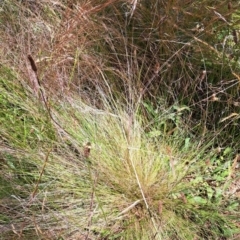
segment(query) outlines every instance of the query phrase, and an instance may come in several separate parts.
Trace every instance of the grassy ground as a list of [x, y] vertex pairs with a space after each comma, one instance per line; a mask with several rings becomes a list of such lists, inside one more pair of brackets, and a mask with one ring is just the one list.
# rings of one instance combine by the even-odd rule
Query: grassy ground
[[[161, 0], [151, 7], [146, 1], [129, 3], [124, 1], [54, 1], [38, 2], [9, 0], [1, 2], [0, 116], [0, 223], [1, 239], [190, 239], [237, 239], [239, 235], [239, 156], [238, 152], [239, 136], [238, 61], [228, 57], [221, 49], [215, 48], [215, 40], [220, 42], [226, 26], [214, 18], [209, 20], [208, 28], [214, 27], [218, 34], [216, 39], [209, 40], [211, 34], [206, 29], [206, 34], [190, 34], [189, 25], [182, 26], [183, 21], [174, 21], [189, 16], [189, 8], [196, 23], [201, 16], [197, 15], [198, 3], [180, 7], [177, 1], [162, 6]], [[227, 21], [236, 7], [216, 6], [215, 11]], [[161, 19], [162, 14], [169, 16], [168, 20]], [[211, 11], [206, 6], [208, 18]], [[158, 12], [161, 5], [165, 12]], [[232, 50], [236, 48], [232, 39]], [[210, 49], [214, 53], [205, 55]]]

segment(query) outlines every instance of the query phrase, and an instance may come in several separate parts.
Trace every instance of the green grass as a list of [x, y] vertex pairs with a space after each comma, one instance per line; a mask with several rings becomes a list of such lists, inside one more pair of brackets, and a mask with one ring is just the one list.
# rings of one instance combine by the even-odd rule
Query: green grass
[[[237, 239], [239, 232], [239, 197], [233, 187], [240, 179], [237, 171], [239, 138], [238, 131], [239, 123], [236, 69], [237, 61], [231, 62], [219, 60], [223, 53], [219, 50], [213, 50], [216, 39], [224, 42], [225, 25], [212, 17], [211, 7], [204, 12], [211, 20], [206, 26], [206, 33], [192, 35], [191, 22], [196, 23], [203, 13], [198, 13], [198, 3], [180, 7], [177, 1], [165, 4], [156, 0], [156, 6], [148, 6], [147, 2], [137, 2], [136, 9], [121, 1], [87, 2], [80, 1], [37, 3], [8, 0], [1, 4], [0, 30], [2, 41], [0, 68], [0, 229], [2, 240], [13, 239], [162, 239]], [[38, 69], [34, 73], [27, 58], [29, 53], [32, 57]], [[227, 18], [226, 9], [216, 5], [216, 10]], [[168, 22], [162, 19], [160, 9], [169, 14]], [[216, 28], [218, 34], [214, 35], [207, 30]], [[183, 16], [187, 17], [186, 25], [180, 20]], [[202, 16], [205, 25], [207, 20]], [[207, 77], [203, 75], [206, 69]]]
[[[42, 141], [30, 148], [28, 140], [14, 141], [6, 137], [13, 144], [14, 152], [10, 152], [9, 147], [3, 155], [4, 163], [2, 167], [3, 181], [10, 180], [10, 186], [4, 189], [3, 199], [10, 198], [13, 204], [19, 203], [17, 217], [6, 212], [2, 217], [13, 224], [21, 238], [28, 238], [29, 230], [31, 234], [53, 238], [61, 237], [65, 239], [82, 235], [97, 239], [107, 238], [112, 239], [150, 239], [154, 237], [161, 239], [192, 239], [198, 237], [214, 239], [220, 236], [232, 236], [235, 230], [234, 226], [225, 214], [224, 198], [221, 194], [220, 199], [214, 199], [211, 187], [206, 182], [208, 175], [205, 162], [208, 157], [214, 157], [204, 152], [206, 143], [202, 146], [197, 146], [197, 142], [192, 139], [186, 138], [187, 134], [186, 130], [180, 128], [181, 115], [175, 116], [171, 109], [166, 109], [164, 113], [158, 117], [167, 123], [168, 118], [177, 119], [177, 129], [172, 135], [168, 135], [162, 126], [163, 122], [159, 122], [159, 129], [155, 121], [145, 131], [146, 122], [137, 111], [130, 115], [120, 108], [111, 109], [107, 106], [102, 109], [97, 109], [85, 104], [78, 96], [74, 96], [67, 102], [62, 101], [60, 106], [56, 105], [51, 110], [57, 122], [64, 128], [64, 132], [55, 125], [55, 131], [50, 119], [44, 123], [52, 128], [49, 132], [42, 131]], [[31, 125], [38, 125], [44, 120], [36, 118], [28, 118], [33, 112], [36, 117], [39, 109], [29, 107], [24, 114]], [[12, 135], [16, 137], [25, 121], [21, 121], [11, 127]], [[92, 146], [89, 157], [83, 156], [86, 142], [90, 142]], [[18, 109], [24, 108], [25, 102], [18, 102]], [[9, 125], [4, 125], [7, 133]], [[15, 99], [19, 97], [16, 91]], [[221, 184], [218, 188], [223, 191]], [[39, 138], [35, 135], [35, 142]]]

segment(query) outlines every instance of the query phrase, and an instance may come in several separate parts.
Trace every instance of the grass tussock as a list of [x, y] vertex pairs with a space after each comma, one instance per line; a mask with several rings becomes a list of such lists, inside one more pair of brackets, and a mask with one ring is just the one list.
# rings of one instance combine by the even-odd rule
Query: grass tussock
[[[1, 12], [0, 21], [1, 50], [0, 67], [0, 188], [0, 223], [1, 239], [178, 239], [237, 239], [239, 232], [239, 197], [238, 193], [239, 175], [237, 171], [239, 163], [239, 115], [238, 76], [239, 64], [236, 35], [238, 27], [237, 3], [232, 4], [222, 1], [211, 7], [211, 1], [164, 2], [134, 1], [45, 1], [41, 2], [6, 0], [0, 3]], [[205, 11], [199, 12], [199, 6], [205, 6]]]
[[[205, 144], [201, 146], [189, 142], [181, 128], [183, 138], [174, 136], [160, 135], [159, 131], [148, 125], [148, 132], [144, 131], [145, 121], [137, 112], [131, 116], [120, 108], [111, 109], [107, 106], [101, 110], [88, 106], [77, 96], [52, 108], [52, 114], [63, 128], [56, 127], [47, 116], [45, 123], [42, 118], [37, 118], [38, 109], [33, 109], [31, 105], [26, 106], [24, 102], [19, 102], [18, 108], [26, 111], [18, 113], [18, 118], [29, 119], [32, 114], [36, 117], [28, 121], [32, 129], [25, 128], [25, 140], [19, 139], [22, 143], [12, 141], [13, 150], [2, 137], [1, 149], [2, 157], [1, 177], [3, 185], [2, 192], [2, 221], [7, 228], [4, 232], [3, 239], [12, 232], [13, 238], [17, 236], [22, 239], [26, 239], [32, 236], [47, 238], [79, 239], [83, 238], [98, 239], [110, 238], [117, 239], [131, 239], [135, 238], [144, 239], [159, 238], [170, 239], [174, 238], [185, 239], [192, 239], [198, 237], [206, 237], [211, 240], [222, 235], [232, 236], [234, 232], [234, 226], [225, 214], [225, 197], [215, 195], [208, 184], [203, 184], [215, 167], [205, 165], [208, 157], [214, 158], [209, 154], [205, 154]], [[22, 120], [14, 129], [10, 124], [2, 125], [3, 133], [11, 131], [11, 137], [21, 133], [20, 128], [27, 124]], [[172, 112], [166, 109], [164, 113], [158, 118], [163, 119]], [[218, 186], [218, 191], [224, 192], [224, 185]], [[35, 139], [34, 134], [38, 136], [38, 144], [33, 144]], [[10, 138], [6, 134], [5, 138], [10, 142]]]

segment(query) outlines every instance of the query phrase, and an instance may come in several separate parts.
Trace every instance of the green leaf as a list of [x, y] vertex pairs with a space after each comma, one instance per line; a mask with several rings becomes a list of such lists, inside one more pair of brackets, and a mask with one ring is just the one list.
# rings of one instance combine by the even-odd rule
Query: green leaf
[[189, 202], [193, 204], [206, 204], [207, 202], [207, 200], [199, 196], [194, 196], [194, 197], [189, 199]]
[[209, 185], [206, 190], [207, 190], [207, 195], [209, 200], [213, 197], [214, 191]]
[[203, 181], [203, 180], [202, 176], [198, 176], [191, 182], [194, 184], [202, 183]]
[[236, 210], [234, 211], [238, 210], [239, 204], [239, 202], [235, 201], [231, 203], [227, 208], [228, 210], [232, 211]]
[[220, 188], [215, 188], [215, 197], [218, 202], [223, 198], [223, 190]]
[[223, 156], [225, 156], [231, 153], [232, 152], [232, 148], [228, 147], [224, 150]]

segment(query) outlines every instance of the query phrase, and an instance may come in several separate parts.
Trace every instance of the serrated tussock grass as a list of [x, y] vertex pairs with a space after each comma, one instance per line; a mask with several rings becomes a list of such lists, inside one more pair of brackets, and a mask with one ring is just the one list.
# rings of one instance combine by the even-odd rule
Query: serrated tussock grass
[[[157, 130], [151, 126], [144, 130], [145, 120], [137, 111], [128, 113], [119, 106], [110, 107], [104, 98], [105, 105], [100, 109], [87, 105], [79, 96], [73, 96], [51, 108], [52, 114], [60, 126], [54, 125], [50, 118], [45, 119], [45, 124], [52, 127], [55, 137], [45, 131], [40, 131], [38, 138], [43, 139], [29, 149], [27, 140], [20, 145], [7, 136], [2, 139], [2, 148], [1, 181], [7, 184], [3, 187], [2, 204], [3, 240], [10, 236], [25, 239], [34, 237], [56, 239], [60, 238], [67, 239], [102, 239], [106, 238], [121, 239], [187, 239], [202, 238], [215, 239], [220, 236], [232, 235], [234, 231], [234, 226], [224, 214], [221, 204], [214, 205], [204, 194], [199, 198], [195, 188], [202, 184], [196, 179], [206, 157], [203, 148], [196, 143], [186, 144], [184, 129], [181, 136], [171, 135], [148, 134]], [[26, 109], [18, 117], [24, 115], [27, 120], [30, 115], [37, 116], [39, 109], [48, 114], [40, 101], [38, 107], [32, 108], [30, 104], [26, 105], [27, 98], [18, 103], [13, 109]], [[3, 132], [11, 131], [11, 135], [18, 133], [24, 122], [15, 122], [15, 125], [2, 125]], [[35, 117], [29, 123], [33, 126], [37, 126], [43, 121], [39, 118]], [[23, 94], [21, 90], [14, 93], [14, 100], [18, 99], [18, 94]], [[226, 233], [223, 226], [231, 232]], [[165, 109], [167, 113], [172, 111]]]
[[238, 178], [236, 168], [238, 161], [239, 117], [238, 110], [239, 104], [237, 86], [239, 82], [236, 43], [226, 39], [237, 24], [230, 19], [237, 6], [228, 6], [228, 1], [222, 1], [211, 7], [212, 1], [204, 1], [205, 11], [198, 12], [204, 4], [200, 1], [173, 1], [166, 3], [162, 1], [49, 1], [41, 2], [6, 0], [1, 3], [0, 29], [1, 33], [0, 102], [1, 111], [0, 162], [1, 203], [0, 227], [2, 239], [193, 239], [233, 239], [237, 229], [237, 218], [239, 214], [239, 203], [234, 197], [236, 190], [231, 192], [229, 187], [233, 177]]

